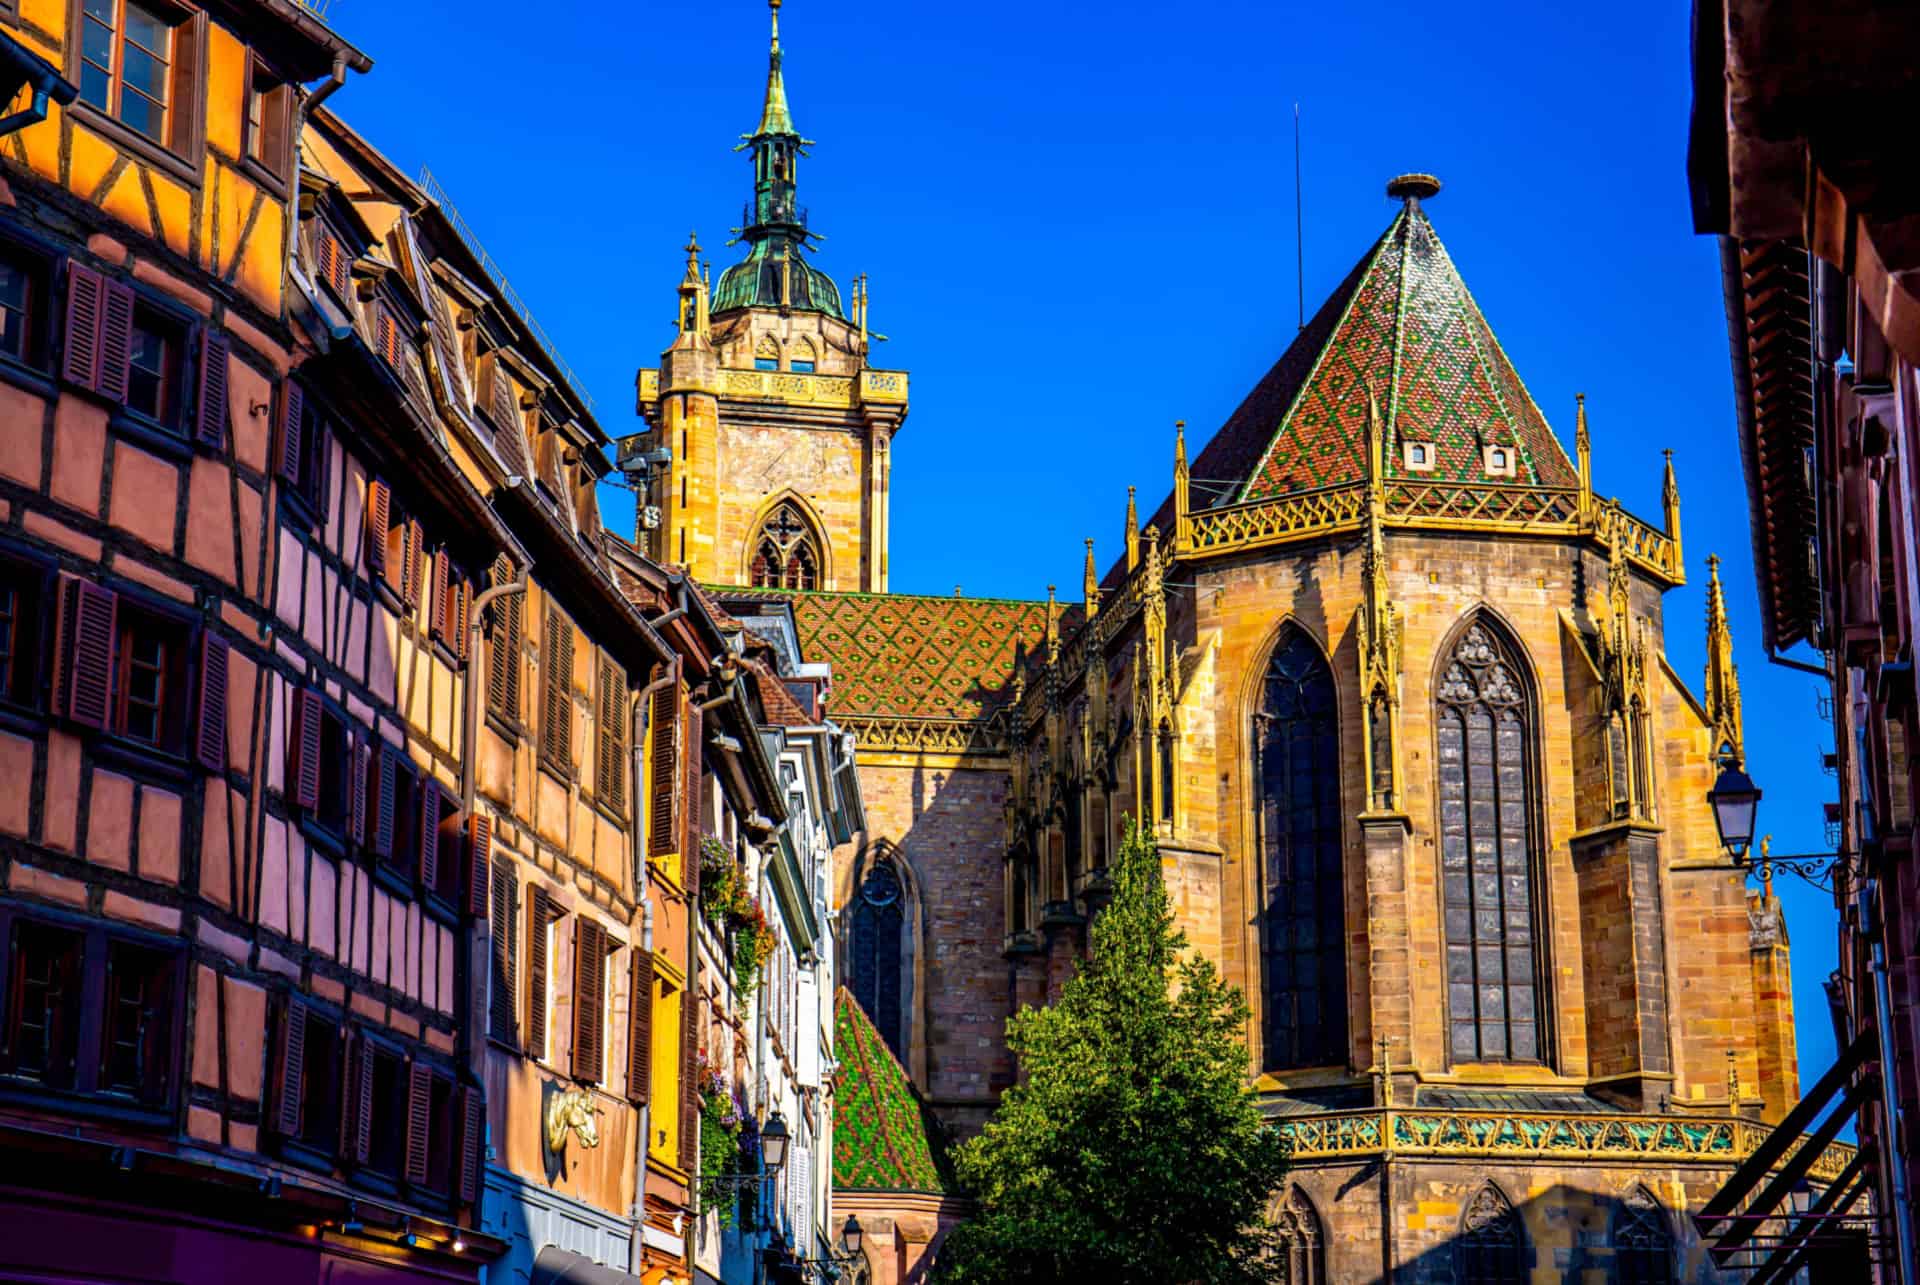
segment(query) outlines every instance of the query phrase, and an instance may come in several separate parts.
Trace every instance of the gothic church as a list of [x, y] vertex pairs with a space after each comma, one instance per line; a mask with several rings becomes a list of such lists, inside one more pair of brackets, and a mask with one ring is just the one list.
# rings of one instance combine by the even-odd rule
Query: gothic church
[[[1586, 405], [1576, 401], [1571, 456], [1501, 348], [1430, 221], [1431, 176], [1393, 179], [1397, 213], [1286, 351], [1195, 455], [1175, 436], [1166, 498], [1144, 513], [1128, 493], [1119, 555], [1102, 571], [1090, 542], [1077, 601], [1001, 601], [888, 593], [889, 457], [908, 413], [908, 374], [872, 366], [863, 281], [844, 297], [820, 267], [796, 191], [808, 144], [793, 126], [777, 20], [763, 111], [750, 143], [754, 184], [743, 258], [712, 283], [690, 246], [675, 340], [638, 386], [652, 445], [672, 454], [650, 485], [645, 540], [739, 612], [791, 610], [808, 660], [831, 663], [833, 717], [855, 734], [869, 829], [836, 860], [842, 973], [859, 1004], [839, 1015], [844, 1055], [836, 1207], [858, 1211], [872, 1243], [911, 1266], [950, 1220], [952, 1200], [929, 1149], [913, 1097], [958, 1137], [976, 1129], [1014, 1073], [1002, 1029], [1019, 1005], [1045, 1003], [1071, 973], [1125, 817], [1150, 821], [1185, 932], [1251, 1000], [1249, 1081], [1294, 1144], [1294, 1169], [1273, 1210], [1289, 1237], [1287, 1281], [1719, 1280], [1687, 1221], [1798, 1097], [1786, 936], [1777, 902], [1725, 868], [1706, 798], [1718, 765], [1743, 754], [1738, 685], [1718, 578], [1710, 581], [1706, 681], [1697, 688], [1666, 663], [1664, 594], [1685, 582], [1678, 487], [1668, 460], [1662, 514], [1652, 523], [1593, 493]], [[1197, 488], [1191, 478], [1236, 480], [1228, 492]]]

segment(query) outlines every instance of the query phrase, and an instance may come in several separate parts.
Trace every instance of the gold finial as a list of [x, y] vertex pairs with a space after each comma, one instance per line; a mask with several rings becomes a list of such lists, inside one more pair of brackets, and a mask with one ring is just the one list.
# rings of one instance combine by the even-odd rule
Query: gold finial
[[1083, 583], [1083, 597], [1087, 617], [1090, 621], [1097, 615], [1099, 607], [1099, 587], [1094, 554], [1094, 540], [1088, 537], [1085, 542], [1086, 550]]
[[1739, 1099], [1738, 1082], [1738, 1067], [1735, 1049], [1729, 1048], [1726, 1053], [1728, 1094], [1730, 1109], [1737, 1109]]
[[1176, 459], [1178, 468], [1185, 469], [1187, 465], [1187, 456], [1184, 436], [1185, 420], [1176, 420]]
[[1392, 1070], [1390, 1048], [1392, 1038], [1383, 1035], [1380, 1041], [1383, 1097], [1383, 1105], [1389, 1108], [1393, 1107]]
[[1125, 523], [1125, 542], [1126, 564], [1129, 573], [1135, 570], [1139, 561], [1139, 540], [1140, 536], [1136, 502], [1136, 488], [1130, 485], [1127, 489], [1128, 493]]
[[1722, 561], [1716, 554], [1706, 559], [1709, 570], [1704, 704], [1712, 730], [1714, 759], [1721, 765], [1744, 766], [1743, 718], [1737, 668], [1723, 589], [1718, 572]]
[[1673, 451], [1667, 448], [1664, 453], [1663, 502], [1667, 535], [1674, 545], [1674, 563], [1676, 567], [1682, 566], [1680, 523], [1680, 495], [1673, 464]]

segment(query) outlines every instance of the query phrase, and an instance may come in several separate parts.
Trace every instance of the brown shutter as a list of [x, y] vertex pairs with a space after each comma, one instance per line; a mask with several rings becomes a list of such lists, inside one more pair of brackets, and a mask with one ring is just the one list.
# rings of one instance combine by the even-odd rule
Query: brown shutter
[[368, 841], [368, 802], [369, 778], [372, 768], [372, 748], [365, 743], [356, 743], [352, 749], [349, 786], [350, 794], [349, 841], [364, 846]]
[[624, 670], [610, 661], [602, 661], [599, 687], [601, 696], [597, 748], [596, 792], [603, 803], [617, 812], [626, 806], [626, 784], [629, 771], [627, 752], [628, 691]]
[[[519, 676], [522, 662], [521, 631], [523, 594], [515, 593], [496, 598], [489, 606], [493, 614], [488, 657], [490, 708], [509, 721], [517, 721], [520, 716], [519, 701]], [[492, 587], [516, 584], [517, 578], [512, 560], [502, 554], [495, 562], [491, 572]]]
[[69, 263], [67, 273], [67, 292], [61, 374], [67, 382], [86, 389], [95, 389], [98, 381], [101, 329], [104, 306], [105, 281], [98, 273], [78, 263]]
[[403, 543], [403, 566], [401, 570], [400, 596], [409, 608], [418, 606], [420, 589], [420, 564], [424, 543], [424, 531], [418, 522], [410, 519], [406, 525]]
[[572, 689], [573, 685], [573, 633], [571, 624], [557, 611], [548, 612], [545, 648], [546, 663], [542, 730], [542, 753], [549, 765], [564, 773], [571, 772]]
[[319, 692], [302, 689], [294, 693], [291, 703], [291, 721], [288, 754], [287, 793], [292, 805], [310, 810], [316, 808], [319, 802], [322, 707]]
[[677, 851], [676, 825], [679, 812], [679, 781], [681, 758], [678, 725], [679, 690], [676, 681], [658, 690], [652, 695], [648, 732], [650, 743], [648, 856], [665, 857]]
[[302, 1130], [302, 1105], [304, 1081], [304, 1046], [309, 1009], [302, 1000], [290, 997], [283, 1006], [281, 1026], [275, 1048], [272, 1078], [273, 1104], [269, 1120], [270, 1127], [284, 1138], [298, 1137]]
[[699, 1113], [698, 1092], [694, 1070], [697, 1064], [699, 1019], [699, 1000], [690, 978], [688, 987], [682, 993], [682, 1026], [680, 1056], [680, 1113], [678, 1146], [680, 1167], [691, 1174], [698, 1159], [698, 1131]]
[[202, 633], [199, 675], [198, 727], [196, 741], [199, 762], [210, 772], [224, 775], [227, 758], [227, 732], [229, 651], [226, 644], [209, 630]]
[[228, 421], [228, 387], [230, 344], [224, 335], [210, 329], [202, 329], [199, 333], [198, 358], [198, 380], [199, 402], [196, 420], [198, 437], [201, 442], [217, 448], [225, 444]]
[[303, 455], [304, 409], [304, 389], [297, 383], [288, 381], [283, 384], [280, 421], [280, 451], [278, 459], [278, 475], [289, 485], [298, 487], [301, 479], [301, 463]]
[[129, 368], [135, 301], [133, 290], [123, 284], [109, 281], [105, 287], [100, 335], [98, 391], [118, 402], [124, 402], [128, 391]]
[[56, 646], [55, 711], [78, 724], [98, 730], [105, 730], [111, 710], [112, 672], [117, 623], [117, 597], [112, 592], [79, 577], [61, 574]]
[[374, 832], [372, 844], [377, 855], [383, 858], [392, 858], [396, 826], [397, 792], [397, 762], [391, 750], [383, 748], [378, 752], [377, 773], [374, 784], [373, 814], [372, 821]]
[[431, 1147], [431, 1110], [433, 1075], [426, 1065], [416, 1061], [410, 1064], [409, 1073], [404, 1177], [409, 1183], [424, 1184], [428, 1176]]
[[466, 912], [475, 919], [486, 919], [489, 915], [489, 895], [488, 880], [491, 862], [493, 820], [490, 815], [477, 812], [466, 819]]
[[629, 1059], [627, 1077], [627, 1098], [637, 1106], [650, 1098], [654, 970], [652, 952], [636, 947], [631, 951], [629, 1015]]
[[603, 1077], [605, 934], [598, 922], [583, 914], [575, 919], [572, 1072], [575, 1079], [597, 1084]]
[[394, 323], [389, 312], [383, 305], [377, 308], [375, 316], [375, 347], [380, 356], [390, 365], [394, 365]]
[[450, 621], [451, 563], [448, 555], [444, 549], [432, 553], [430, 598], [428, 604], [430, 628], [434, 636], [444, 639], [448, 633]]
[[367, 566], [371, 574], [378, 575], [385, 573], [387, 560], [387, 541], [391, 519], [391, 491], [383, 482], [373, 481], [369, 484], [366, 510], [367, 520]]
[[371, 1154], [373, 1089], [373, 1049], [364, 1035], [355, 1034], [351, 1038], [345, 1062], [346, 1072], [343, 1089], [342, 1136], [343, 1157], [350, 1164], [365, 1165]]
[[485, 1126], [484, 1098], [478, 1089], [461, 1088], [460, 1095], [461, 1138], [457, 1177], [457, 1198], [460, 1203], [472, 1205], [479, 1199], [483, 1135]]
[[457, 659], [464, 664], [468, 658], [471, 628], [471, 608], [474, 596], [474, 590], [471, 582], [465, 579], [454, 582], [450, 625], [453, 636], [452, 649]]
[[552, 916], [551, 899], [543, 886], [535, 885], [528, 890], [526, 923], [528, 935], [527, 951], [526, 1044], [528, 1055], [544, 1060], [548, 1057], [547, 1010], [548, 953], [546, 928]]
[[680, 818], [682, 885], [690, 899], [698, 896], [700, 885], [699, 843], [702, 812], [701, 790], [703, 782], [702, 763], [702, 713], [690, 702], [683, 704], [683, 749], [685, 763], [682, 774], [684, 786]]
[[418, 871], [422, 887], [430, 893], [437, 888], [442, 831], [440, 800], [442, 791], [436, 782], [423, 778], [418, 782], [415, 792], [418, 811], [416, 825], [419, 843], [418, 858]]
[[519, 1044], [515, 1023], [518, 968], [516, 899], [517, 880], [509, 862], [502, 861], [491, 868], [492, 896], [490, 935], [493, 962], [489, 1000], [489, 1032], [494, 1039], [513, 1047]]
[[316, 238], [315, 253], [315, 264], [319, 280], [338, 291], [336, 280], [336, 269], [341, 257], [340, 247], [336, 239], [322, 230]]

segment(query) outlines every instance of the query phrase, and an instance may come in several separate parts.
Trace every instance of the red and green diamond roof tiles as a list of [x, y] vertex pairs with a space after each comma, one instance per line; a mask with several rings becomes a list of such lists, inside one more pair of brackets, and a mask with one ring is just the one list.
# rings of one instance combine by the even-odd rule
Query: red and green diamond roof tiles
[[[1417, 196], [1408, 196], [1392, 223], [1193, 462], [1192, 476], [1222, 485], [1196, 489], [1196, 497], [1214, 495], [1216, 504], [1244, 503], [1364, 480], [1368, 390], [1378, 399], [1390, 435], [1385, 463], [1388, 475], [1432, 480], [1557, 487], [1578, 485], [1572, 463], [1514, 369], [1435, 232]], [[1481, 447], [1495, 443], [1516, 449], [1517, 467], [1511, 480], [1486, 475]], [[1401, 444], [1432, 442], [1434, 459], [1431, 470], [1408, 471]], [[1156, 518], [1164, 525], [1170, 518], [1170, 498]]]
[[947, 1190], [940, 1140], [901, 1066], [851, 993], [843, 986], [836, 994], [835, 1051], [841, 1065], [835, 1091], [833, 1186], [839, 1190], [911, 1191], [937, 1193]]

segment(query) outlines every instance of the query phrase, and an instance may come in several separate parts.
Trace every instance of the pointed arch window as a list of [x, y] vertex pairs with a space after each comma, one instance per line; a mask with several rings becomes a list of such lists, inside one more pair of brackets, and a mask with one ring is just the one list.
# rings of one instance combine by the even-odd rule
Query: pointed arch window
[[1457, 1061], [1539, 1061], [1542, 1056], [1536, 953], [1537, 900], [1532, 838], [1535, 803], [1529, 763], [1531, 713], [1514, 657], [1487, 622], [1474, 622], [1461, 636], [1443, 670], [1436, 708], [1443, 899], [1447, 957], [1451, 1056]]
[[1674, 1241], [1669, 1223], [1658, 1200], [1642, 1185], [1629, 1193], [1614, 1212], [1610, 1237], [1615, 1256], [1611, 1279], [1629, 1285], [1669, 1285], [1677, 1280], [1674, 1270]]
[[853, 993], [894, 1055], [904, 1062], [908, 1054], [902, 1038], [901, 985], [905, 915], [905, 885], [891, 859], [884, 859], [872, 866], [855, 895], [851, 918], [850, 972]]
[[1466, 1285], [1524, 1285], [1529, 1275], [1525, 1265], [1526, 1241], [1521, 1219], [1503, 1193], [1491, 1182], [1480, 1189], [1463, 1217], [1460, 1234], [1455, 1240], [1456, 1278]]
[[755, 348], [755, 370], [760, 371], [778, 371], [780, 367], [780, 349], [776, 340], [770, 335], [764, 335]]
[[788, 368], [794, 373], [810, 374], [816, 372], [818, 360], [817, 352], [809, 339], [802, 337], [794, 348]]
[[1324, 1285], [1326, 1279], [1324, 1237], [1321, 1221], [1311, 1201], [1298, 1186], [1292, 1186], [1275, 1211], [1273, 1221], [1278, 1241], [1274, 1251], [1273, 1264], [1277, 1269], [1270, 1278], [1282, 1285]]
[[788, 501], [780, 504], [763, 524], [754, 542], [754, 556], [749, 566], [752, 587], [797, 590], [813, 590], [819, 588], [820, 555], [811, 526], [793, 503]]
[[1348, 1037], [1337, 714], [1331, 670], [1317, 645], [1303, 632], [1289, 627], [1280, 640], [1266, 675], [1256, 737], [1259, 841], [1263, 856], [1263, 1065], [1271, 1070], [1345, 1063]]

